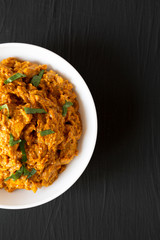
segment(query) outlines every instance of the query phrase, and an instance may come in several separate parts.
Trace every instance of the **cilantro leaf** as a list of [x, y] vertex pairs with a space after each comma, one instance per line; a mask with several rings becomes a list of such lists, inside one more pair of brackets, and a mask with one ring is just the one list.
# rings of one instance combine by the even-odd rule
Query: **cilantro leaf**
[[25, 140], [23, 139], [20, 143], [20, 149], [22, 153], [22, 162], [26, 162], [27, 160], [27, 158], [25, 150]]
[[23, 164], [22, 167], [13, 174], [5, 179], [4, 181], [8, 181], [9, 179], [13, 179], [14, 181], [20, 178], [22, 175], [27, 176], [27, 180], [28, 179], [33, 176], [36, 172], [37, 171], [33, 168], [30, 172]]
[[24, 166], [24, 175], [27, 176], [27, 180], [28, 179], [32, 176], [37, 172], [34, 168], [30, 171]]
[[8, 181], [9, 179], [13, 179], [14, 181], [20, 178], [22, 175], [24, 171], [24, 167], [22, 164], [22, 167], [13, 174], [5, 179], [4, 181]]
[[31, 114], [42, 113], [47, 113], [44, 109], [34, 108], [30, 108], [24, 107], [24, 109], [27, 114]]
[[22, 77], [26, 77], [26, 75], [21, 73], [17, 73], [13, 75], [3, 82], [6, 84], [10, 83]]
[[44, 72], [44, 70], [41, 70], [39, 74], [40, 75], [37, 75], [33, 76], [32, 80], [31, 81], [32, 85], [36, 87], [39, 85]]
[[43, 136], [50, 135], [48, 134], [56, 133], [50, 129], [47, 130], [41, 131], [40, 130], [40, 135]]
[[24, 168], [24, 176], [28, 176], [30, 172], [28, 170], [25, 166]]
[[64, 103], [63, 108], [62, 115], [65, 116], [67, 115], [67, 108], [73, 105], [73, 104], [74, 103], [65, 101], [65, 105]]
[[29, 172], [27, 179], [28, 179], [34, 175], [37, 171], [33, 168], [31, 171], [32, 172]]
[[21, 139], [17, 140], [14, 140], [13, 136], [14, 135], [10, 134], [9, 145], [12, 146], [16, 145], [16, 144], [21, 142]]
[[8, 111], [8, 116], [9, 118], [9, 109], [7, 104], [2, 105], [0, 106], [0, 110], [5, 109], [7, 109]]

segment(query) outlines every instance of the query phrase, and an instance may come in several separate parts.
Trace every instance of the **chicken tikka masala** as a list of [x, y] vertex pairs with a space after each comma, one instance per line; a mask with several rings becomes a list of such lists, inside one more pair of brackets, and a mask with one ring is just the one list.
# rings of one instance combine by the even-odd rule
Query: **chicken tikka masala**
[[76, 94], [73, 90], [73, 86], [69, 81], [64, 79], [52, 70], [47, 70], [47, 65], [40, 65], [26, 61], [21, 61], [15, 58], [8, 58], [1, 61], [0, 66], [0, 188], [3, 188], [9, 192], [19, 189], [33, 190], [35, 192], [43, 186], [47, 187], [55, 181], [60, 173], [64, 170], [66, 166], [78, 153], [77, 147], [82, 131], [82, 125], [79, 111], [79, 107]]

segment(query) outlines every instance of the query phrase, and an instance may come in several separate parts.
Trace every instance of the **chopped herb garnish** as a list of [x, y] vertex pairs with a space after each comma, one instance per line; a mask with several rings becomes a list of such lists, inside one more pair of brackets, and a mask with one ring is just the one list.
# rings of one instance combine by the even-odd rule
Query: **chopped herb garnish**
[[24, 175], [24, 176], [28, 176], [30, 172], [28, 170], [24, 165], [24, 173], [23, 171]]
[[30, 171], [32, 172], [29, 172], [27, 179], [28, 179], [33, 176], [36, 172], [36, 170], [34, 168]]
[[3, 82], [6, 84], [13, 82], [13, 81], [18, 79], [22, 77], [26, 77], [26, 75], [21, 73], [17, 73], [15, 74]]
[[43, 136], [50, 135], [48, 134], [56, 133], [50, 129], [47, 130], [41, 131], [40, 130], [40, 135]]
[[0, 110], [5, 109], [7, 109], [8, 111], [8, 117], [9, 119], [9, 109], [7, 104], [2, 105], [0, 106]]
[[11, 133], [10, 136], [9, 145], [12, 146], [16, 145], [16, 144], [21, 142], [21, 139], [17, 140], [14, 140], [13, 135]]
[[24, 165], [24, 173], [23, 171], [24, 175], [24, 176], [28, 176], [27, 179], [28, 179], [36, 173], [36, 170], [33, 168], [30, 172]]
[[42, 113], [47, 113], [44, 109], [34, 108], [30, 108], [24, 107], [24, 109], [27, 114], [31, 114]]
[[22, 153], [22, 162], [26, 162], [27, 160], [27, 158], [25, 150], [25, 140], [23, 139], [20, 143], [20, 149]]
[[36, 170], [34, 168], [30, 171], [28, 171], [26, 167], [23, 165], [22, 166], [22, 167], [13, 174], [5, 179], [4, 181], [6, 181], [10, 179], [13, 179], [14, 181], [20, 178], [22, 175], [27, 176], [28, 176], [27, 179], [28, 179], [36, 173]]
[[31, 81], [32, 85], [36, 87], [39, 85], [44, 72], [44, 70], [41, 70], [39, 74], [40, 75], [37, 75], [33, 76], [32, 80]]
[[24, 171], [24, 166], [23, 166], [13, 174], [5, 179], [4, 181], [6, 181], [10, 179], [13, 179], [14, 181], [20, 178]]
[[66, 116], [67, 112], [67, 108], [73, 105], [73, 104], [74, 103], [70, 102], [65, 101], [65, 105], [64, 103], [63, 108], [62, 115], [65, 116]]

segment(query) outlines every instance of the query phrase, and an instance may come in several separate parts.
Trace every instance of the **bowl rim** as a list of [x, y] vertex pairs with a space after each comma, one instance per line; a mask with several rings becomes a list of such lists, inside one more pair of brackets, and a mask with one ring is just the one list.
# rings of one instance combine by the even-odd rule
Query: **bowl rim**
[[55, 195], [54, 197], [51, 196], [43, 200], [38, 201], [34, 203], [25, 204], [19, 205], [10, 205], [0, 204], [0, 208], [3, 209], [26, 209], [39, 206], [49, 202], [55, 199], [59, 196], [61, 195], [69, 189], [80, 177], [85, 170], [89, 163], [93, 154], [95, 147], [97, 139], [98, 127], [98, 121], [96, 108], [95, 103], [93, 99], [93, 97], [86, 83], [83, 78], [79, 73], [69, 62], [59, 55], [52, 51], [40, 46], [28, 43], [12, 42], [9, 42], [5, 43], [0, 43], [0, 49], [4, 47], [23, 47], [28, 46], [26, 47], [36, 48], [40, 51], [42, 51], [42, 50], [49, 54], [53, 54], [54, 55], [66, 64], [78, 75], [88, 92], [88, 96], [90, 99], [92, 103], [92, 105], [94, 116], [94, 133], [92, 137], [92, 147], [90, 147], [90, 153], [88, 158], [83, 168], [78, 172], [76, 177], [74, 179], [70, 184], [59, 191]]

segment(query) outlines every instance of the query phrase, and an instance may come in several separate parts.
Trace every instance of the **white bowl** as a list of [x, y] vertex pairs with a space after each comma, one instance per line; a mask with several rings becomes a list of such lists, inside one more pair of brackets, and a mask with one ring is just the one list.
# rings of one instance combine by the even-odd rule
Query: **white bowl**
[[31, 192], [33, 191], [21, 190], [17, 190], [11, 193], [9, 193], [1, 188], [0, 193], [0, 208], [11, 209], [21, 209], [33, 207], [43, 204], [54, 199], [63, 193], [69, 188], [73, 185], [83, 172], [88, 164], [92, 155], [95, 146], [97, 135], [97, 118], [95, 106], [93, 99], [89, 90], [86, 84], [83, 79], [77, 71], [65, 60], [61, 57], [54, 53], [44, 48], [29, 44], [19, 43], [5, 43], [0, 45], [0, 60], [10, 57], [16, 57], [23, 60], [27, 60], [33, 62], [37, 62], [41, 64], [47, 64], [49, 69], [51, 68], [70, 81], [74, 85], [74, 89], [77, 94], [80, 107], [80, 112], [82, 120], [83, 128], [83, 133], [81, 138], [79, 142], [79, 155], [74, 158], [69, 164], [64, 172], [60, 174], [58, 178], [51, 186], [38, 189], [36, 193]]

